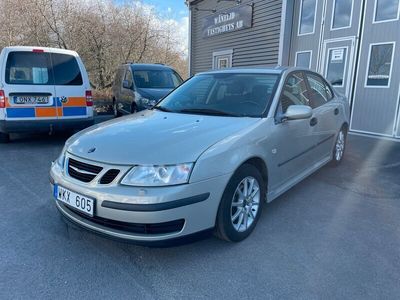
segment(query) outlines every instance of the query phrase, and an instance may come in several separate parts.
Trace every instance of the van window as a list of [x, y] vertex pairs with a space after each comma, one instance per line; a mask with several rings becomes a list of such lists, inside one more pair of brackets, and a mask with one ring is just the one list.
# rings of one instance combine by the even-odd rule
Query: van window
[[17, 51], [15, 52], [10, 52], [7, 59], [6, 68], [5, 80], [7, 84], [34, 85], [82, 85], [83, 83], [82, 76], [76, 58], [70, 55], [54, 53], [53, 54], [22, 51]]
[[19, 52], [13, 52], [9, 53], [6, 65], [6, 69], [5, 80], [7, 84], [35, 85], [44, 85], [53, 84], [52, 80], [51, 71], [51, 66], [49, 56], [47, 53]]
[[75, 57], [70, 55], [55, 53], [51, 53], [52, 60], [54, 73], [55, 85], [82, 85], [83, 83], [82, 77], [79, 66]]
[[135, 70], [133, 76], [134, 76], [134, 80], [136, 87], [141, 88], [147, 88], [164, 89], [162, 88], [170, 89], [175, 88], [180, 85], [182, 81], [175, 73], [171, 71], [161, 70]]

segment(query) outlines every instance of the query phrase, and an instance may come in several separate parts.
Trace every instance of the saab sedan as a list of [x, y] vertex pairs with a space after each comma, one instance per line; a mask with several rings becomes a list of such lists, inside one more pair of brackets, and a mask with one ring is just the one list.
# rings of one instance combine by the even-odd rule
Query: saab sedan
[[346, 98], [338, 94], [321, 75], [306, 69], [278, 67], [274, 68], [226, 69], [197, 74], [177, 88], [151, 109], [93, 126], [72, 136], [67, 142], [58, 159], [51, 166], [50, 177], [55, 204], [65, 219], [91, 231], [110, 237], [144, 243], [149, 243], [177, 239], [208, 230], [213, 230], [217, 236], [225, 240], [236, 242], [245, 239], [254, 229], [260, 217], [264, 204], [273, 200], [305, 178], [328, 163], [335, 165], [342, 161], [345, 149], [349, 120], [349, 106]]

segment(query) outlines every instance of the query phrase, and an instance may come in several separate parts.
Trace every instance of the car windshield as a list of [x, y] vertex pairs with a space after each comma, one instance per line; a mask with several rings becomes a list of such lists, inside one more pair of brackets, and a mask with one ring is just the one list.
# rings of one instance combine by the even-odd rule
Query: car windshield
[[268, 107], [273, 98], [276, 86], [278, 82], [279, 76], [275, 74], [248, 74], [226, 73], [217, 73], [213, 74], [203, 74], [195, 76], [170, 94], [155, 107], [155, 109], [172, 112], [213, 115], [230, 116], [257, 117], [261, 117]]
[[133, 74], [135, 85], [138, 88], [143, 88], [166, 89], [171, 89], [175, 88], [181, 84], [182, 80], [176, 73], [171, 70], [135, 70]]

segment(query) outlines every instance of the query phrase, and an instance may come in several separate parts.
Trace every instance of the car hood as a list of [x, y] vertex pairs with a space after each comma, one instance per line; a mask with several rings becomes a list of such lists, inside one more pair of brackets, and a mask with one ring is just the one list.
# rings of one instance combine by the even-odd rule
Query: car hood
[[67, 143], [67, 152], [85, 159], [106, 163], [126, 165], [162, 165], [195, 162], [203, 152], [216, 143], [227, 137], [238, 134], [242, 130], [261, 120], [256, 118], [242, 118], [169, 113], [152, 110], [99, 124], [85, 130], [72, 137]]
[[145, 88], [137, 88], [137, 92], [143, 97], [147, 98], [151, 100], [158, 100], [162, 98], [168, 94], [173, 89], [167, 89], [169, 88], [163, 89]]

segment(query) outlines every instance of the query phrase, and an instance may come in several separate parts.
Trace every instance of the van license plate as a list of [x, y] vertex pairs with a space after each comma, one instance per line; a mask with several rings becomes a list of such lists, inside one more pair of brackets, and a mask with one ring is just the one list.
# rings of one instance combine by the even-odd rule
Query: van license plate
[[54, 188], [54, 195], [57, 200], [62, 202], [69, 206], [73, 207], [81, 212], [93, 217], [95, 200], [79, 194], [57, 185], [55, 185]]
[[49, 102], [49, 97], [47, 96], [14, 96], [14, 104], [27, 104], [31, 105], [42, 104], [48, 104]]

